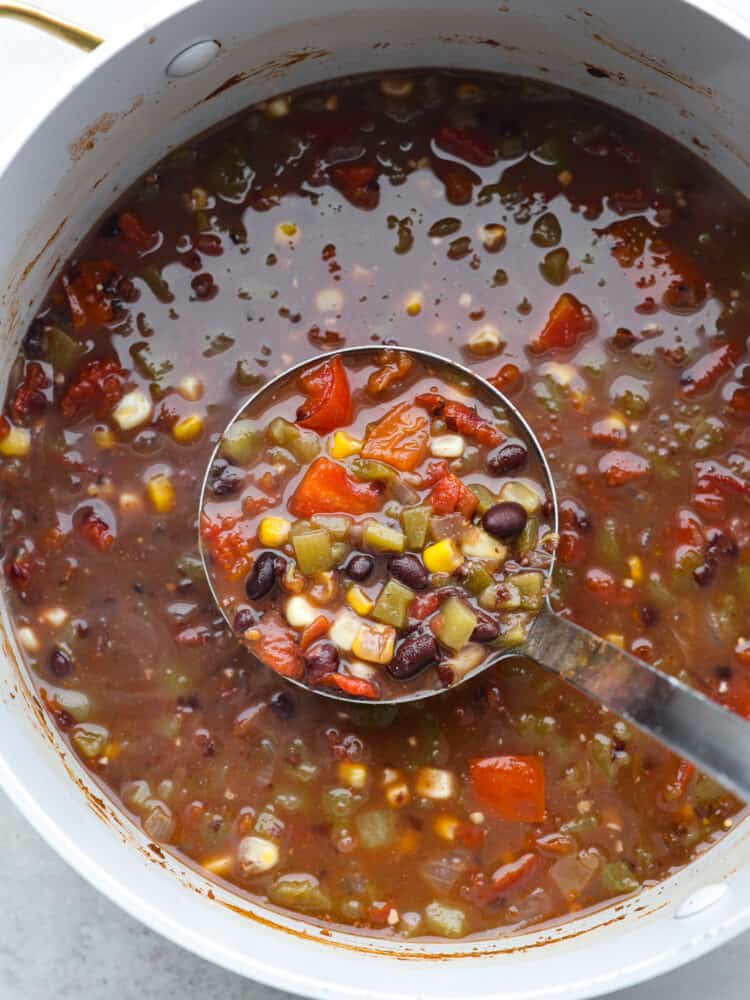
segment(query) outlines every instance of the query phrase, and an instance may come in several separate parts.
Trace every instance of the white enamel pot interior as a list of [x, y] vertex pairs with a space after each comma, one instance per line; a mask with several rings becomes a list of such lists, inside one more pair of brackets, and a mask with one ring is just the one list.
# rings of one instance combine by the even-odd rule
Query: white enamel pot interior
[[[0, 145], [0, 369], [5, 375], [28, 320], [60, 264], [110, 202], [147, 167], [175, 145], [250, 104], [284, 90], [354, 72], [421, 66], [439, 66], [515, 72], [561, 83], [632, 112], [694, 149], [750, 194], [750, 25], [718, 5], [680, 0], [589, 0], [586, 11], [570, 0], [412, 0], [272, 0], [201, 0], [157, 6], [148, 24], [140, 24], [86, 56], [33, 124]], [[244, 975], [312, 997], [482, 998], [587, 997], [638, 982], [697, 956], [750, 925], [750, 828], [743, 824], [677, 876], [624, 902], [556, 928], [492, 941], [427, 944], [391, 943], [324, 930], [242, 902], [149, 845], [140, 832], [113, 808], [60, 741], [29, 690], [3, 604], [3, 650], [0, 656], [0, 778], [7, 792], [49, 843], [90, 881], [136, 917], [191, 950]], [[213, 42], [172, 66], [181, 71], [209, 63], [190, 75], [165, 74], [174, 57], [196, 42]]]

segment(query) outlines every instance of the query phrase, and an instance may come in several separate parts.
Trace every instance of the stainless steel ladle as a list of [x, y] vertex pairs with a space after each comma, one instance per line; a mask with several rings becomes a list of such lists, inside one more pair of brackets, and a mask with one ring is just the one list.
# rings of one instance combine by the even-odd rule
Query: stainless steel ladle
[[[450, 687], [456, 686], [507, 659], [526, 656], [544, 668], [559, 675], [585, 695], [625, 719], [694, 764], [744, 800], [750, 802], [750, 724], [693, 689], [585, 629], [556, 614], [547, 598], [523, 645], [491, 652], [483, 662]], [[475, 385], [477, 393], [503, 409], [545, 476], [545, 486], [554, 506], [553, 527], [557, 530], [557, 501], [554, 483], [543, 449], [526, 420], [512, 402], [487, 381], [467, 367], [426, 351], [401, 345], [397, 348], [426, 364], [443, 368], [467, 386]], [[383, 348], [367, 346], [348, 348], [301, 362], [268, 382], [245, 401], [226, 428], [250, 409], [262, 414], [265, 402], [272, 403], [291, 379], [296, 379], [302, 371], [334, 357], [366, 356]], [[408, 691], [401, 697], [380, 699], [376, 704], [398, 704], [438, 695], [451, 688]], [[360, 701], [327, 688], [311, 687], [299, 681], [291, 680], [296, 685], [321, 696], [362, 705]], [[215, 591], [211, 570], [201, 541], [201, 556], [211, 592], [231, 628], [232, 624]], [[220, 442], [209, 461], [201, 490], [200, 507], [202, 512], [211, 468], [219, 452]], [[554, 558], [547, 572], [552, 573]]]

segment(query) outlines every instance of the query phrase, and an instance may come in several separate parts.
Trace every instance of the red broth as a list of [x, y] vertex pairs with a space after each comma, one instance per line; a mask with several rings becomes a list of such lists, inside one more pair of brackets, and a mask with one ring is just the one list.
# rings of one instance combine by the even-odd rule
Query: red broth
[[11, 375], [0, 439], [4, 575], [19, 638], [46, 708], [84, 763], [153, 839], [256, 899], [324, 921], [389, 935], [493, 935], [576, 913], [664, 878], [716, 841], [731, 825], [740, 805], [712, 781], [527, 661], [516, 659], [422, 705], [339, 707], [270, 676], [232, 638], [207, 589], [197, 551], [197, 509], [202, 471], [231, 414], [264, 379], [319, 351], [355, 344], [411, 344], [464, 360], [512, 396], [543, 440], [561, 499], [561, 536], [552, 596], [556, 609], [750, 717], [750, 518], [750, 365], [747, 354], [750, 266], [750, 216], [746, 202], [699, 160], [658, 133], [594, 103], [543, 84], [508, 78], [422, 72], [404, 77], [356, 79], [277, 99], [176, 151], [139, 181], [68, 262], [31, 325]]

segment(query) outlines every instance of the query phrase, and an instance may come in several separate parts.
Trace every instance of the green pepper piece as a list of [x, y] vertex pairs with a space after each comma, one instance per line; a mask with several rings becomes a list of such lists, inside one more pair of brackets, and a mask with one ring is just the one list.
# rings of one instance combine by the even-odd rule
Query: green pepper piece
[[235, 344], [235, 339], [227, 334], [222, 332], [212, 336], [207, 336], [208, 345], [202, 353], [204, 358], [211, 358], [223, 353], [231, 348]]
[[91, 723], [83, 723], [75, 726], [71, 734], [71, 741], [80, 754], [88, 760], [93, 760], [101, 755], [109, 737], [109, 731], [103, 726]]
[[324, 790], [321, 799], [321, 810], [326, 818], [333, 822], [346, 818], [352, 815], [361, 803], [362, 797], [354, 793], [351, 789], [344, 787], [334, 787]]
[[253, 370], [251, 364], [245, 359], [241, 359], [236, 362], [234, 373], [234, 379], [238, 386], [245, 388], [255, 388], [261, 385], [264, 381], [264, 377]]
[[397, 834], [397, 828], [396, 817], [393, 811], [389, 809], [373, 809], [358, 814], [355, 819], [355, 825], [357, 830], [360, 846], [369, 849], [381, 849], [391, 846], [395, 841]]
[[49, 326], [44, 329], [44, 358], [55, 370], [67, 374], [77, 367], [86, 347], [63, 330], [55, 326]]
[[543, 598], [543, 586], [544, 582], [543, 573], [536, 571], [531, 571], [515, 574], [512, 578], [512, 584], [518, 591], [520, 595], [520, 609], [526, 611], [537, 611], [541, 606]]
[[202, 561], [198, 555], [191, 552], [185, 554], [177, 560], [177, 569], [180, 574], [188, 579], [195, 585], [200, 585], [205, 583], [206, 579]]
[[597, 813], [589, 813], [575, 818], [561, 825], [559, 832], [566, 835], [580, 836], [585, 837], [587, 834], [592, 833], [596, 830], [599, 824], [599, 818]]
[[477, 514], [481, 516], [492, 506], [497, 502], [497, 498], [488, 487], [482, 484], [468, 484], [468, 488], [474, 495], [478, 502], [476, 510]]
[[351, 471], [357, 479], [368, 482], [371, 481], [388, 482], [396, 475], [394, 469], [385, 463], [374, 459], [368, 459], [354, 458], [351, 463]]
[[436, 936], [458, 938], [464, 936], [466, 925], [466, 913], [458, 907], [451, 907], [438, 901], [433, 901], [425, 907], [424, 914], [428, 930]]
[[266, 431], [267, 438], [273, 443], [285, 448], [292, 453], [297, 460], [304, 464], [310, 463], [320, 454], [321, 444], [319, 436], [312, 430], [300, 428], [281, 417], [277, 417], [271, 422]]
[[742, 599], [746, 601], [750, 601], [750, 563], [741, 563], [737, 569], [737, 580], [739, 593]]
[[469, 563], [462, 582], [465, 589], [474, 596], [478, 596], [493, 584], [494, 578], [482, 564], [478, 563]]
[[524, 556], [535, 549], [538, 541], [538, 535], [539, 523], [537, 519], [533, 517], [529, 517], [521, 533], [518, 537], [516, 545], [519, 556]]
[[607, 517], [600, 523], [595, 536], [595, 548], [598, 556], [611, 567], [622, 561], [622, 554], [619, 542], [617, 522], [614, 518]]
[[254, 459], [258, 452], [261, 444], [261, 435], [253, 421], [246, 419], [238, 419], [226, 431], [222, 439], [221, 448], [222, 455], [235, 465], [246, 466]]
[[442, 604], [437, 621], [436, 634], [441, 643], [456, 651], [461, 650], [468, 642], [477, 624], [477, 617], [464, 601], [454, 597], [450, 597]]
[[565, 248], [559, 247], [548, 252], [540, 265], [540, 270], [544, 278], [551, 284], [557, 286], [564, 284], [568, 277], [568, 267], [569, 253]]
[[325, 529], [335, 541], [342, 541], [346, 539], [352, 523], [351, 518], [345, 515], [321, 515], [313, 515], [313, 524], [317, 527]]
[[168, 284], [162, 275], [161, 270], [155, 265], [149, 264], [144, 266], [141, 272], [141, 277], [157, 299], [157, 300], [165, 304], [174, 302], [174, 296], [171, 291]]
[[399, 553], [405, 551], [406, 537], [401, 531], [375, 521], [371, 520], [365, 524], [363, 539], [365, 545], [378, 551]]
[[147, 380], [159, 382], [173, 369], [173, 364], [167, 360], [157, 360], [152, 357], [152, 349], [149, 341], [139, 341], [130, 347], [129, 352], [133, 360], [136, 370]]
[[625, 861], [616, 861], [605, 864], [602, 869], [601, 875], [602, 883], [606, 891], [611, 894], [623, 894], [632, 892], [640, 887], [640, 881]]
[[268, 896], [272, 903], [293, 910], [299, 910], [311, 913], [328, 913], [332, 908], [332, 902], [329, 895], [321, 888], [319, 881], [315, 876], [306, 873], [290, 875], [283, 875], [276, 879], [268, 888]]
[[408, 621], [408, 614], [410, 605], [415, 595], [411, 589], [393, 579], [389, 579], [383, 587], [375, 602], [372, 612], [372, 617], [383, 624], [390, 625], [398, 629], [404, 628]]
[[425, 545], [427, 538], [430, 518], [432, 512], [430, 507], [425, 505], [404, 508], [401, 513], [401, 522], [406, 538], [406, 547], [411, 550], [421, 550]]
[[312, 530], [292, 536], [292, 542], [299, 571], [305, 576], [310, 576], [316, 573], [328, 571], [333, 568], [335, 562], [329, 533], [323, 529], [312, 529]]
[[542, 247], [547, 248], [556, 246], [560, 242], [561, 236], [561, 227], [558, 219], [552, 212], [546, 212], [536, 220], [532, 229], [531, 241], [536, 245]]

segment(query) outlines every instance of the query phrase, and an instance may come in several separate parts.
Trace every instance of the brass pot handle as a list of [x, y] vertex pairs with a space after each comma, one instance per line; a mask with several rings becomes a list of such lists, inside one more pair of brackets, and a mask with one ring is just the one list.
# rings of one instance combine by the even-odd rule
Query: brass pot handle
[[18, 2], [0, 2], [0, 18], [9, 18], [23, 22], [45, 31], [85, 51], [91, 51], [100, 45], [104, 39], [78, 26], [29, 4]]

